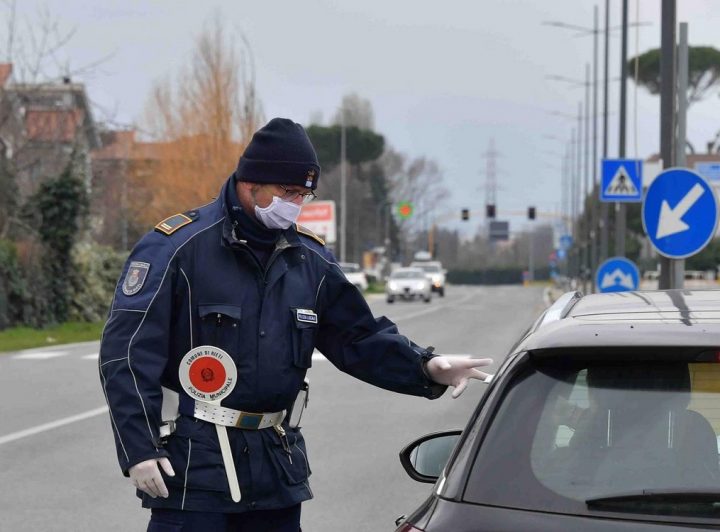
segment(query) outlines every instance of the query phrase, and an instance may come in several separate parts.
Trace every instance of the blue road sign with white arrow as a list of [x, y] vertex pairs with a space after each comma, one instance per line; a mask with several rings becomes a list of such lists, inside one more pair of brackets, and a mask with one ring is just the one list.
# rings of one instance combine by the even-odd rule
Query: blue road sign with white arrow
[[598, 268], [596, 274], [596, 286], [600, 292], [619, 292], [639, 289], [640, 275], [637, 266], [631, 261], [624, 257], [612, 257], [603, 262]]
[[660, 254], [669, 258], [680, 259], [693, 255], [703, 249], [714, 236], [718, 222], [718, 205], [714, 190], [702, 176], [686, 168], [675, 168], [666, 170], [657, 176], [648, 189], [642, 207], [642, 218], [645, 231], [652, 244]]
[[605, 202], [642, 202], [642, 160], [636, 159], [604, 159], [602, 162], [602, 175], [600, 191], [600, 201]]

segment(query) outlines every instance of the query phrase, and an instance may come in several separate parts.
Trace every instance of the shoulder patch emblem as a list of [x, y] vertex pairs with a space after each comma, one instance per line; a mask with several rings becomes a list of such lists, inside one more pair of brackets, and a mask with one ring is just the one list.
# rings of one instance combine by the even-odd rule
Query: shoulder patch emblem
[[191, 223], [195, 220], [188, 215], [179, 213], [175, 215], [171, 216], [160, 222], [155, 227], [156, 230], [165, 234], [170, 235], [180, 228]]
[[145, 262], [132, 261], [134, 262], [131, 262], [122, 285], [122, 292], [127, 296], [131, 296], [137, 294], [142, 288], [149, 272], [150, 264]]
[[309, 237], [313, 239], [319, 243], [324, 246], [325, 245], [325, 241], [308, 228], [298, 224], [296, 224], [296, 231], [299, 233]]

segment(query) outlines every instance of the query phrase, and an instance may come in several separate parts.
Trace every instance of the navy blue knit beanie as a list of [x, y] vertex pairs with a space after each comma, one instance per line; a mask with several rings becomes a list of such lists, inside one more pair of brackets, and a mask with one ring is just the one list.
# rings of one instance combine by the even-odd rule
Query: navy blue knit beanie
[[240, 159], [236, 171], [236, 178], [241, 181], [260, 183], [300, 185], [315, 190], [320, 174], [320, 168], [316, 153], [303, 127], [289, 119], [273, 118], [269, 123], [255, 133]]

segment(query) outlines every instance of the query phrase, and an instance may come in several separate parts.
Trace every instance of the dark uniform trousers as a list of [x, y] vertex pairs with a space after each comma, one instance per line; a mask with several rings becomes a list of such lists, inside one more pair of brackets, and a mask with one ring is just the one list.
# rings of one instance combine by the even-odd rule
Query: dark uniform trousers
[[300, 525], [301, 504], [292, 507], [276, 510], [262, 510], [236, 514], [230, 514], [206, 512], [196, 512], [162, 509], [153, 509], [147, 532], [290, 532], [301, 532]]

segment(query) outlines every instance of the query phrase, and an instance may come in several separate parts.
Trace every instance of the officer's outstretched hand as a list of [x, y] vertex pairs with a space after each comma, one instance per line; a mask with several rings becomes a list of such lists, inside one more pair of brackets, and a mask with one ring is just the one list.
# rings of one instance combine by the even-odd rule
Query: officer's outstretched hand
[[167, 498], [169, 494], [159, 469], [158, 464], [168, 476], [175, 476], [174, 471], [167, 457], [163, 457], [158, 459], [150, 459], [139, 463], [131, 467], [128, 472], [134, 486], [154, 498], [159, 497]]
[[494, 359], [487, 358], [479, 359], [463, 357], [445, 356], [440, 355], [432, 358], [428, 361], [425, 368], [427, 373], [433, 381], [439, 384], [451, 386], [455, 388], [452, 394], [452, 398], [457, 398], [465, 389], [470, 379], [475, 379], [484, 380], [490, 375], [475, 368], [490, 365]]

